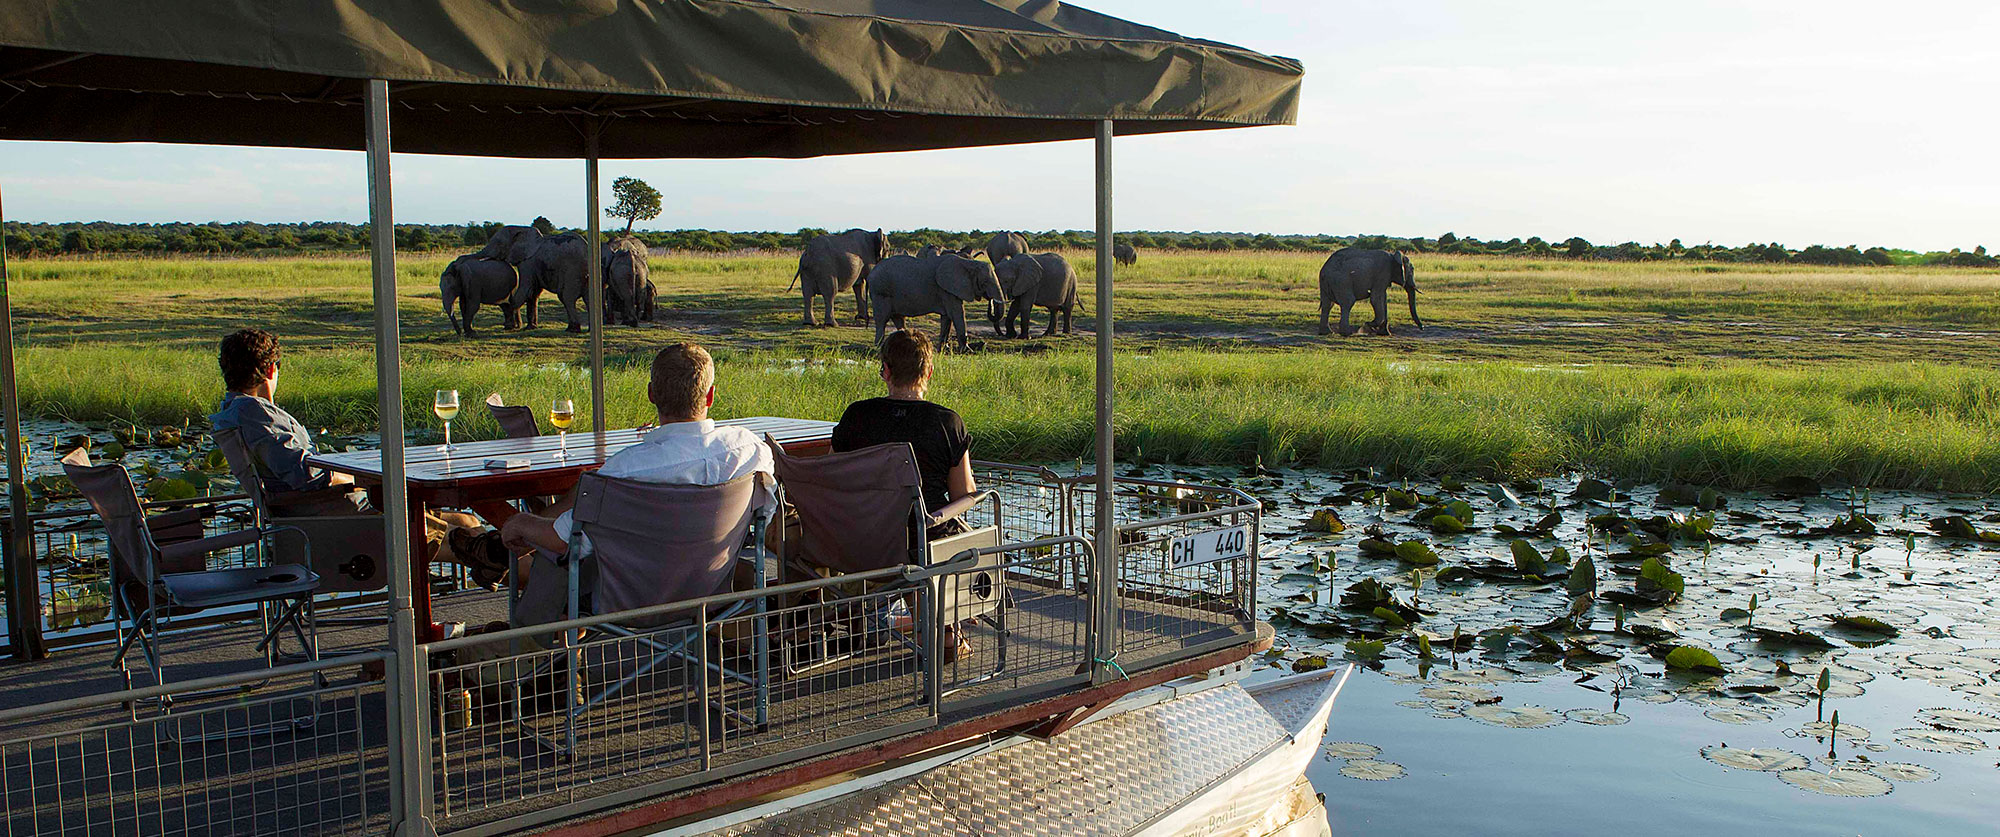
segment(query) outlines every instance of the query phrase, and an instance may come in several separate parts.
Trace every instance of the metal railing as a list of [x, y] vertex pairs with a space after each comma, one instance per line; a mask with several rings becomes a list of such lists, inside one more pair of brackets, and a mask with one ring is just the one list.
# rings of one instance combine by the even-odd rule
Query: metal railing
[[[388, 651], [0, 711], [0, 800], [7, 805], [7, 834], [380, 833], [390, 823], [425, 817], [446, 834], [484, 835], [531, 827], [974, 717], [984, 707], [1025, 703], [1085, 686], [1106, 673], [1132, 674], [1243, 641], [1254, 632], [1257, 502], [1233, 489], [1134, 479], [1116, 481], [1114, 510], [1120, 537], [1114, 625], [1094, 622], [1089, 532], [1097, 517], [1090, 477], [981, 463], [980, 484], [1001, 494], [998, 511], [981, 506], [973, 523], [1000, 525], [1006, 540], [998, 547], [967, 550], [935, 564], [815, 580], [638, 610], [441, 641], [417, 648], [433, 664], [419, 685], [432, 737], [412, 742], [397, 728], [396, 695], [361, 671], [397, 663]], [[1240, 556], [1190, 565], [1174, 560], [1175, 540], [1233, 525], [1247, 527], [1250, 548]], [[423, 771], [431, 791], [405, 800], [394, 778], [402, 768]], [[1114, 631], [1111, 660], [1092, 659], [1099, 631]], [[255, 737], [230, 734], [289, 723], [291, 728]]]
[[383, 665], [387, 654], [369, 654], [89, 696], [0, 712], [0, 800], [5, 806], [6, 835], [121, 835], [380, 834], [391, 816], [386, 708], [394, 697], [364, 675], [370, 664]]
[[[31, 555], [15, 556], [10, 520], [0, 515], [0, 543], [5, 545], [4, 561], [29, 560], [36, 562], [37, 592], [42, 628], [52, 649], [108, 640], [113, 634], [109, 579], [110, 557], [101, 520], [87, 507], [40, 512], [29, 515]], [[141, 503], [149, 514], [198, 507], [205, 512], [197, 536], [206, 537], [234, 532], [249, 525], [253, 514], [246, 494], [228, 494], [182, 500]], [[468, 570], [458, 563], [433, 564], [433, 594], [476, 590]], [[207, 556], [203, 569], [216, 570], [263, 564], [254, 545], [217, 551]], [[175, 620], [184, 626], [254, 618], [254, 611], [246, 608], [220, 608]], [[316, 606], [324, 610], [382, 602], [383, 592], [321, 595]], [[0, 636], [0, 655], [11, 651], [7, 640]]]
[[[1254, 633], [1261, 503], [1245, 492], [1233, 488], [1129, 477], [1114, 479], [1113, 514], [1118, 533], [1118, 619], [1114, 659], [1122, 669], [1143, 668], [1239, 641], [1242, 633]], [[1185, 565], [1174, 558], [1175, 543], [1198, 533], [1243, 526], [1245, 550], [1240, 557]], [[1071, 521], [1075, 532], [1094, 532], [1098, 516], [1096, 491], [1089, 490], [1095, 475], [1081, 475], [1070, 480]]]

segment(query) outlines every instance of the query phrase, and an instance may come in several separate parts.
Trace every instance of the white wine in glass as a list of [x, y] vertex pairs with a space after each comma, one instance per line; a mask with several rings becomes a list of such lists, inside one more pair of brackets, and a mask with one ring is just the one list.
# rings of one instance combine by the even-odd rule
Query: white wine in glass
[[549, 416], [551, 424], [558, 429], [559, 439], [559, 451], [555, 458], [559, 459], [566, 459], [566, 431], [572, 425], [575, 415], [572, 399], [558, 397], [554, 399], [551, 405]]
[[445, 437], [445, 442], [441, 449], [448, 452], [455, 449], [450, 440], [450, 428], [452, 420], [459, 414], [460, 408], [458, 390], [437, 390], [435, 393], [433, 411], [444, 423]]

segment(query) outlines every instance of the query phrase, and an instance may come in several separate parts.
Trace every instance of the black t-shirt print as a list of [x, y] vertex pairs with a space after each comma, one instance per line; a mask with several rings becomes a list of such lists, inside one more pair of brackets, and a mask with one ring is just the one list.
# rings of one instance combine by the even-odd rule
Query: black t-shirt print
[[833, 451], [842, 452], [893, 442], [907, 442], [914, 448], [926, 508], [934, 512], [948, 502], [948, 473], [969, 453], [970, 439], [960, 416], [951, 409], [926, 401], [879, 397], [850, 404], [832, 433]]

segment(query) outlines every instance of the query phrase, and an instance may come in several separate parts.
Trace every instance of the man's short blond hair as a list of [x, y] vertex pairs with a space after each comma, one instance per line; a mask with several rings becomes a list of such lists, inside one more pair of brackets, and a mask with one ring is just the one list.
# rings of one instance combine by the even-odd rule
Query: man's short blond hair
[[651, 365], [651, 391], [654, 405], [662, 418], [686, 418], [695, 416], [705, 408], [705, 398], [714, 385], [715, 371], [711, 353], [693, 342], [682, 342], [667, 346], [658, 352]]

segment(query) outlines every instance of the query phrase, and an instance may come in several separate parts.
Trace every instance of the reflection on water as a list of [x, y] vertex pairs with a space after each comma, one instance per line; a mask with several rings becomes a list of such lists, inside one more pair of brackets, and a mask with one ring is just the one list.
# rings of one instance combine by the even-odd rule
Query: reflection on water
[[1340, 697], [1323, 752], [1307, 773], [1326, 799], [1335, 833], [1484, 834], [1819, 834], [1990, 833], [2000, 807], [1993, 791], [2000, 726], [2000, 627], [1992, 608], [2000, 566], [1999, 517], [1987, 498], [1787, 485], [1788, 492], [1710, 493], [1681, 487], [1579, 485], [1575, 478], [1494, 486], [1391, 483], [1357, 475], [1305, 471], [1247, 476], [1233, 469], [1155, 468], [1147, 475], [1230, 481], [1266, 502], [1262, 614], [1281, 626], [1271, 672], [1358, 660], [1368, 664]]

